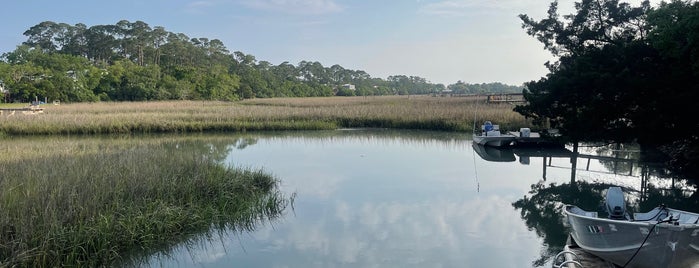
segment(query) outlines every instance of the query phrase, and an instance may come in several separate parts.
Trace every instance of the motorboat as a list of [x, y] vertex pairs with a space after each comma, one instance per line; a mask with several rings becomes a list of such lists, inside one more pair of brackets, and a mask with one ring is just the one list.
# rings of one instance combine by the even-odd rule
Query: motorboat
[[644, 213], [636, 213], [632, 215], [627, 212], [623, 192], [620, 187], [611, 187], [606, 191], [605, 212], [587, 211], [573, 205], [564, 205], [565, 222], [570, 226], [572, 238], [577, 245], [588, 252], [621, 267], [637, 267], [641, 268], [662, 267], [699, 267], [699, 214], [670, 208], [662, 205]]
[[500, 132], [499, 125], [495, 125], [489, 121], [485, 121], [481, 128], [481, 133], [473, 133], [473, 142], [477, 144], [485, 146], [500, 147], [510, 146], [515, 140], [516, 136], [509, 134], [503, 134]]

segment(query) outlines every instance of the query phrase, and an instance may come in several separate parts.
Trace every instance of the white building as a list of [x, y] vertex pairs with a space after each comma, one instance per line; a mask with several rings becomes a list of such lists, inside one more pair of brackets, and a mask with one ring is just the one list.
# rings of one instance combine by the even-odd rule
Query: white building
[[1, 79], [0, 82], [0, 94], [5, 95], [5, 94], [9, 94], [9, 89], [6, 89], [5, 85]]
[[5, 85], [1, 79], [0, 81], [0, 101], [3, 101], [7, 102], [7, 96], [10, 94], [9, 89], [6, 88]]
[[357, 89], [356, 88], [355, 85], [351, 84], [345, 84], [341, 86], [344, 87], [342, 88], [348, 89], [353, 91]]

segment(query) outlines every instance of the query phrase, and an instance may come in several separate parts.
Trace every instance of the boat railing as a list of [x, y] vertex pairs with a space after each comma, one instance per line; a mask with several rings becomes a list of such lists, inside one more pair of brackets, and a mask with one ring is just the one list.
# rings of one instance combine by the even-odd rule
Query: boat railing
[[699, 223], [699, 215], [692, 213], [688, 213], [675, 211], [670, 213], [670, 217], [675, 220], [678, 224], [697, 224], [698, 221]]

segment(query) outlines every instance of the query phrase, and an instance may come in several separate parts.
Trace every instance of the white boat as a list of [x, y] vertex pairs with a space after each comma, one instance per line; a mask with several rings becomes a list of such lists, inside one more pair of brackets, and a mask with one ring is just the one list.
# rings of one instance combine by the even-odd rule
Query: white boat
[[512, 144], [516, 137], [510, 134], [501, 134], [498, 125], [493, 125], [490, 121], [486, 121], [481, 127], [481, 134], [473, 133], [473, 142], [477, 144], [485, 146], [500, 147], [508, 146]]
[[660, 206], [646, 213], [634, 213], [632, 217], [627, 213], [623, 193], [620, 187], [610, 187], [607, 193], [605, 204], [607, 211], [608, 217], [599, 217], [597, 212], [586, 211], [573, 205], [565, 205], [564, 210], [566, 221], [571, 228], [571, 236], [578, 246], [590, 253], [622, 267], [699, 267], [699, 214]]

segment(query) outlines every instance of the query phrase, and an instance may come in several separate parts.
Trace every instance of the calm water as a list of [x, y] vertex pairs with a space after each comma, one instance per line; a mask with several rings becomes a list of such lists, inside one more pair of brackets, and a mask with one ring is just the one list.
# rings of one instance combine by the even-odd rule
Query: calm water
[[[695, 189], [681, 180], [661, 179], [653, 168], [633, 161], [616, 161], [578, 158], [574, 180], [579, 182], [571, 186], [571, 159], [563, 156], [544, 160], [543, 155], [566, 155], [558, 151], [486, 151], [473, 147], [467, 135], [450, 133], [374, 130], [341, 130], [337, 131], [232, 135], [223, 161], [234, 166], [260, 168], [279, 177], [285, 192], [296, 195], [293, 211], [289, 210], [281, 220], [265, 224], [252, 233], [228, 232], [209, 241], [177, 248], [166, 257], [153, 257], [149, 264], [154, 267], [364, 267], [515, 267], [550, 266], [550, 258], [562, 249], [566, 236], [556, 208], [562, 202], [577, 202], [591, 206], [599, 205], [604, 184], [622, 185], [628, 189], [632, 207], [654, 206], [656, 202], [675, 202], [677, 207], [686, 206], [696, 210]], [[632, 147], [595, 149], [581, 148], [583, 154], [632, 159], [638, 157], [638, 150]]]

